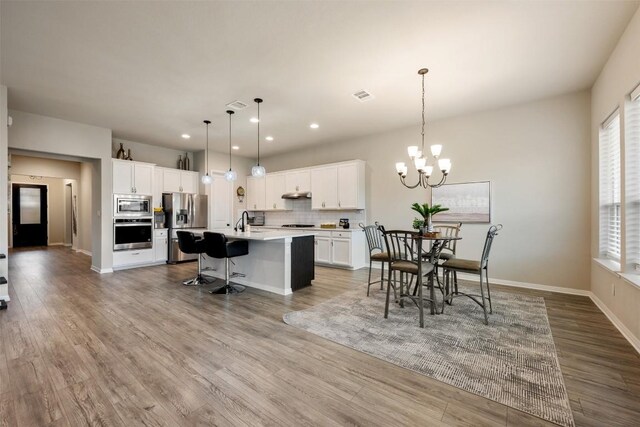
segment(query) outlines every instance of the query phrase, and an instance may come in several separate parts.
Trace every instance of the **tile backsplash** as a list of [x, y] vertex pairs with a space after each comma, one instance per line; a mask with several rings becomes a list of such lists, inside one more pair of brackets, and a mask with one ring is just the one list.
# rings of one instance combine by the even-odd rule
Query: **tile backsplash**
[[350, 211], [325, 211], [311, 210], [311, 199], [300, 199], [293, 201], [293, 210], [280, 212], [265, 212], [265, 225], [272, 226], [276, 226], [286, 224], [312, 224], [318, 226], [324, 222], [332, 222], [339, 223], [340, 218], [345, 218], [349, 219], [351, 227], [357, 226], [359, 222], [366, 223], [366, 215], [364, 210]]

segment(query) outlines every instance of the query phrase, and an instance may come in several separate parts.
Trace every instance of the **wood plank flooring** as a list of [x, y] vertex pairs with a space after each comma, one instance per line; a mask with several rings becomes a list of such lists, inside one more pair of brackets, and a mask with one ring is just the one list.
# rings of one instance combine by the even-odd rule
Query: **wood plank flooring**
[[[355, 272], [317, 267], [315, 285], [285, 297], [251, 289], [231, 297], [208, 294], [205, 290], [181, 286], [181, 281], [193, 275], [196, 265], [160, 266], [100, 275], [89, 270], [89, 258], [60, 247], [13, 250], [10, 255], [11, 300], [8, 310], [0, 312], [0, 426], [122, 425], [126, 426], [257, 425], [297, 426], [301, 425], [540, 426], [550, 425], [542, 420], [309, 334], [282, 323], [283, 313], [307, 308], [359, 286], [365, 293], [366, 269]], [[578, 426], [640, 425], [640, 357], [588, 298], [502, 287], [508, 291], [544, 296], [575, 420]]]

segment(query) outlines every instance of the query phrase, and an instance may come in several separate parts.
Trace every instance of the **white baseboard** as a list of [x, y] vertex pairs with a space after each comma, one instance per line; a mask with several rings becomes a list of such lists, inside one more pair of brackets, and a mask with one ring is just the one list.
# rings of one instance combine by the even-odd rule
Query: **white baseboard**
[[86, 255], [91, 257], [92, 256], [92, 252], [82, 249], [76, 249], [75, 251]]
[[9, 295], [0, 295], [0, 300], [4, 300], [5, 302], [9, 302], [10, 300], [10, 299]]
[[[510, 280], [499, 279], [493, 278], [489, 278], [490, 284], [495, 284], [513, 287], [531, 289], [559, 293], [584, 296], [591, 296], [591, 292], [587, 290], [578, 289], [547, 285], [525, 282], [521, 282]], [[478, 280], [478, 275], [459, 273], [457, 277], [467, 280]]]
[[102, 269], [92, 265], [91, 268], [91, 270], [100, 274], [113, 273], [113, 269], [112, 268], [108, 268]]
[[633, 334], [619, 319], [595, 294], [591, 293], [590, 297], [595, 304], [605, 315], [635, 349], [640, 354], [640, 339]]
[[54, 242], [52, 243], [48, 243], [48, 246], [62, 246], [65, 244], [61, 242]]

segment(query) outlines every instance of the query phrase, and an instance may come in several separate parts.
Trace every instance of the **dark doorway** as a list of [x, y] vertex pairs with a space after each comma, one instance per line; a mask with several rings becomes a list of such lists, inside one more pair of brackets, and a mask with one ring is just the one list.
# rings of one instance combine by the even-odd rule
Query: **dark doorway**
[[13, 231], [13, 247], [40, 246], [46, 246], [48, 238], [47, 233], [47, 185], [12, 184], [12, 209]]

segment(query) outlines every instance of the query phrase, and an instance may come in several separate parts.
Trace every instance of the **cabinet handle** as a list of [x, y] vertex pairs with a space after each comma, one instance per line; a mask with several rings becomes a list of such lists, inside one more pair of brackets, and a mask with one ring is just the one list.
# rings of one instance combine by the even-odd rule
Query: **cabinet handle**
[[295, 190], [296, 188], [296, 191], [299, 191], [299, 186], [296, 186]]
[[341, 202], [338, 202], [338, 206], [341, 207]]
[[276, 208], [276, 204], [274, 202], [273, 206], [274, 210]]

